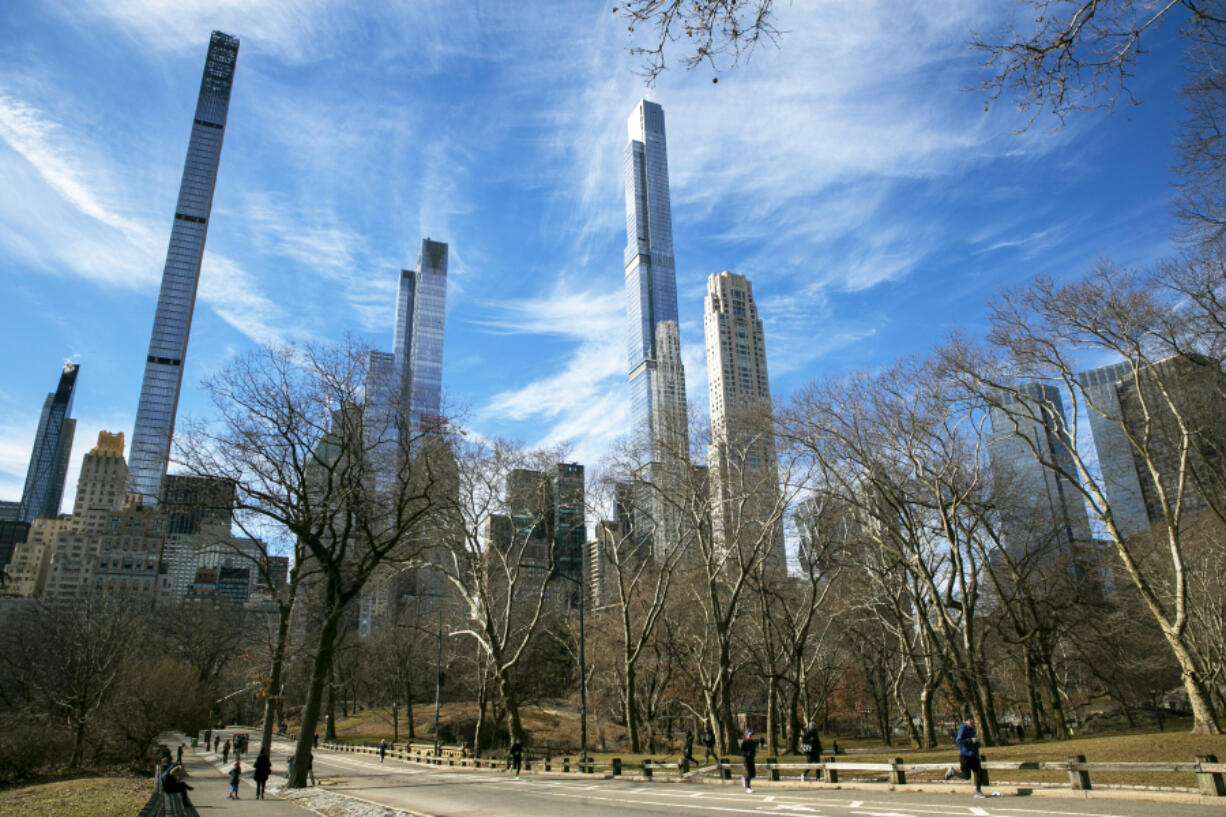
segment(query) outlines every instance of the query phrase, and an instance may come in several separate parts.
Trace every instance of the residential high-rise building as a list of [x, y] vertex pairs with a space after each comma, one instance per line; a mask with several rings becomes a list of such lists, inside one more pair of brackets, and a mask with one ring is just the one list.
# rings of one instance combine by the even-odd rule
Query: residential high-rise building
[[750, 546], [763, 549], [768, 562], [778, 571], [786, 569], [783, 533], [783, 513], [778, 478], [778, 464], [773, 432], [773, 416], [763, 330], [754, 299], [750, 280], [741, 275], [726, 271], [709, 276], [704, 306], [704, 324], [711, 419], [712, 441], [708, 457], [711, 469], [710, 488], [713, 501], [712, 528], [715, 543], [722, 548]]
[[146, 362], [130, 453], [130, 475], [129, 492], [142, 498], [146, 504], [156, 504], [167, 467], [208, 224], [210, 216], [239, 43], [237, 39], [216, 31], [212, 33], [197, 103], [171, 234]]
[[1091, 535], [1083, 496], [1069, 479], [1039, 460], [1055, 464], [1066, 474], [1076, 474], [1071, 448], [1072, 444], [1059, 388], [1039, 382], [1027, 382], [1018, 387], [1019, 396], [1003, 395], [1003, 406], [995, 407], [989, 412], [992, 429], [988, 449], [994, 481], [997, 489], [1006, 543], [1020, 556], [1054, 547], [1065, 551], [1072, 545], [1090, 543]]
[[671, 458], [687, 459], [688, 424], [684, 374], [677, 328], [678, 316], [664, 113], [658, 104], [642, 100], [628, 119], [629, 140], [625, 149], [624, 166], [627, 239], [624, 262], [633, 433], [646, 441], [649, 462], [664, 462]]
[[69, 418], [79, 369], [78, 364], [66, 363], [63, 367], [56, 391], [47, 395], [41, 414], [29, 463], [18, 515], [18, 520], [29, 523], [38, 518], [55, 518], [59, 513], [75, 429], [75, 420]]
[[398, 285], [396, 321], [394, 331], [393, 365], [396, 377], [399, 381], [401, 405], [408, 407], [414, 432], [438, 429], [444, 421], [441, 414], [443, 345], [445, 317], [448, 245], [425, 238], [414, 270], [402, 270]]

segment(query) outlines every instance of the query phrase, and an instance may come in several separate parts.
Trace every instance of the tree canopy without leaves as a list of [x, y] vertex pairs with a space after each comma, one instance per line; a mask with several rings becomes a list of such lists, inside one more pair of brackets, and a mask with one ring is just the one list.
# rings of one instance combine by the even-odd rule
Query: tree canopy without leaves
[[630, 53], [644, 58], [642, 72], [651, 84], [667, 66], [669, 49], [676, 48], [682, 52], [681, 63], [688, 69], [706, 64], [717, 73], [724, 67], [734, 66], [743, 59], [748, 59], [761, 40], [776, 42], [781, 33], [773, 24], [773, 0], [625, 0], [613, 8], [613, 13], [628, 21], [628, 31], [632, 35], [646, 28], [647, 44], [630, 48]]

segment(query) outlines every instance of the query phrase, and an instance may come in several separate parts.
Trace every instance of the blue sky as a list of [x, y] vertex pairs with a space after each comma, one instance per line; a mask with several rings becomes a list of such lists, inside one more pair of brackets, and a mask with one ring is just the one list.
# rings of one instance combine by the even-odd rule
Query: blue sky
[[98, 0], [88, 3], [10, 0], [0, 12], [0, 331], [7, 354], [0, 384], [0, 498], [18, 499], [41, 405], [66, 358], [82, 364], [74, 412], [79, 424], [65, 506], [70, 506], [80, 459], [102, 429], [131, 432], [157, 291], [209, 33], [217, 28], [242, 40], [179, 414], [206, 414], [199, 381], [257, 342], [366, 338], [390, 350], [396, 271], [412, 264], [424, 236], [451, 244], [443, 383], [472, 430], [546, 444], [569, 443], [572, 458], [592, 467], [628, 425], [623, 319], [624, 206], [621, 170], [627, 115], [644, 95], [664, 105], [667, 121], [681, 331], [691, 403], [706, 410], [707, 390], [701, 315], [707, 275], [727, 268], [751, 277], [764, 325], [775, 398], [815, 377], [883, 364], [929, 347], [954, 325], [978, 329], [990, 294], [1036, 274], [1077, 275], [1104, 257], [1144, 265], [1170, 252], [1170, 144], [1180, 116], [1176, 42], [1160, 39], [1137, 84], [1144, 106], [1079, 116], [1062, 128], [1045, 119], [1017, 134], [1024, 120], [1005, 103], [984, 111], [975, 56], [965, 46], [972, 29], [989, 29], [1017, 7], [1007, 0], [933, 0], [921, 3], [827, 0], [777, 4], [784, 39], [712, 85], [710, 71], [673, 69], [647, 90], [610, 1], [361, 3], [327, 0]]

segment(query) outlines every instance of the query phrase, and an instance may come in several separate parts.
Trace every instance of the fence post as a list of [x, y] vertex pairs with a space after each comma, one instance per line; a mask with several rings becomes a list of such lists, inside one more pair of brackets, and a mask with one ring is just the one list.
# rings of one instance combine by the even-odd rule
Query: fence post
[[823, 765], [823, 769], [826, 774], [826, 780], [830, 783], [838, 783], [838, 770], [824, 764], [832, 764], [837, 762], [837, 757], [828, 757]]
[[551, 772], [551, 758], [547, 755], [544, 760], [544, 772]]
[[563, 758], [563, 773], [570, 773], [570, 761], [569, 757]]
[[906, 776], [903, 764], [903, 758], [899, 757], [892, 758], [892, 768], [889, 774], [889, 783], [900, 785], [906, 784]]
[[[1226, 783], [1223, 778], [1223, 774], [1219, 772], [1204, 772], [1197, 768], [1196, 777], [1199, 791], [1202, 795], [1218, 797], [1226, 797]], [[1195, 756], [1199, 766], [1203, 764], [1218, 762], [1217, 756], [1212, 754]]]
[[778, 757], [766, 757], [767, 764], [771, 781], [779, 781], [780, 777], [780, 773], [777, 767]]
[[726, 763], [721, 759], [719, 762], [720, 773], [723, 780], [727, 781], [731, 780], [731, 764]]
[[622, 775], [622, 760], [618, 757], [614, 757], [611, 762], [612, 764], [612, 775], [615, 777]]
[[642, 764], [642, 773], [647, 780], [652, 780], [652, 770], [650, 765], [653, 761], [649, 758], [645, 758]]
[[1068, 757], [1069, 767], [1069, 776], [1072, 789], [1077, 790], [1091, 790], [1091, 784], [1089, 772], [1084, 770], [1078, 770], [1074, 769], [1074, 765], [1083, 763], [1087, 760], [1084, 755], [1076, 755]]
[[689, 762], [688, 758], [682, 757], [679, 762], [679, 773], [683, 776], [689, 774]]

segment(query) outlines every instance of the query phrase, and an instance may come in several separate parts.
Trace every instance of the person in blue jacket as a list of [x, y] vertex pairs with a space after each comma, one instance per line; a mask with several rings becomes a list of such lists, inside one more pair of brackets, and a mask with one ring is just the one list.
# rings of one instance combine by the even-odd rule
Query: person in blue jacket
[[951, 767], [947, 772], [944, 779], [948, 780], [955, 776], [973, 781], [975, 788], [973, 796], [979, 798], [985, 797], [981, 789], [980, 775], [981, 767], [979, 751], [980, 744], [972, 717], [968, 715], [964, 722], [958, 729], [955, 736], [955, 741], [959, 749], [960, 770], [956, 771]]

